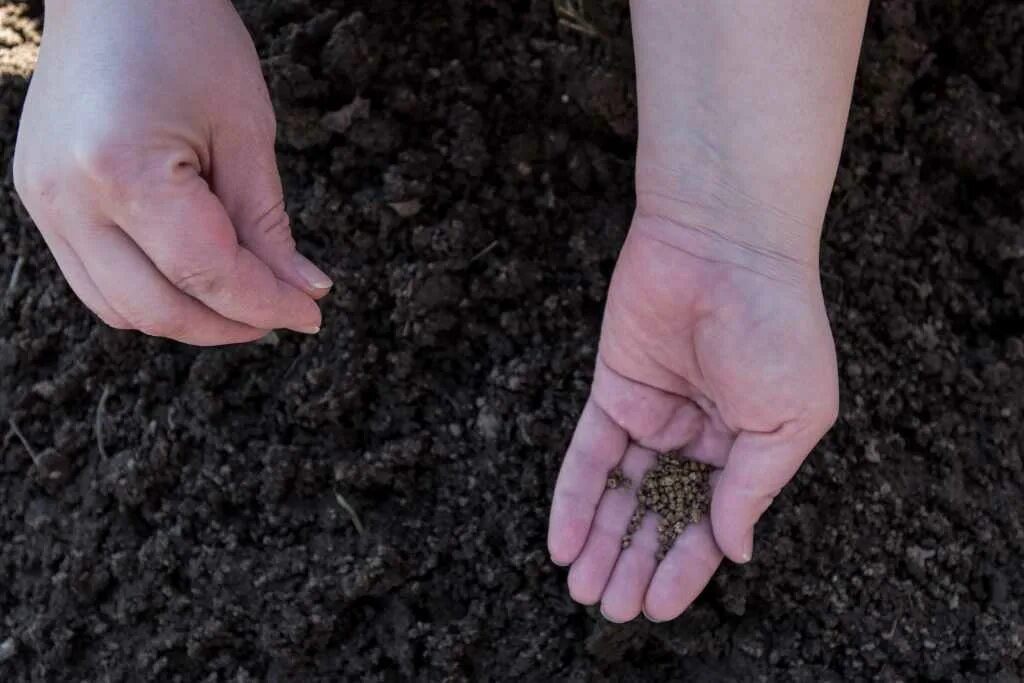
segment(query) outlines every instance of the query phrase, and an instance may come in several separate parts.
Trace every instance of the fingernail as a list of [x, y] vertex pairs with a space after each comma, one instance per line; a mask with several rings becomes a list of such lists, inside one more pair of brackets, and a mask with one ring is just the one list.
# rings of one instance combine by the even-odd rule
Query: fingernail
[[550, 559], [552, 563], [560, 567], [565, 567], [569, 566], [570, 563], [566, 562], [564, 563], [557, 560], [552, 556], [551, 555]]
[[740, 555], [740, 563], [744, 564], [750, 561], [752, 557], [753, 543], [753, 536], [751, 535], [745, 539], [745, 543]]
[[314, 335], [318, 334], [321, 330], [321, 326], [311, 326], [305, 327], [296, 328], [296, 331], [300, 332], [305, 334]]
[[308, 259], [300, 253], [296, 252], [294, 259], [296, 269], [301, 277], [306, 281], [310, 288], [319, 290], [328, 289], [333, 285], [332, 280], [319, 268]]
[[644, 616], [649, 622], [654, 623], [663, 623], [663, 620], [660, 620], [652, 618], [646, 611], [644, 608], [643, 613]]

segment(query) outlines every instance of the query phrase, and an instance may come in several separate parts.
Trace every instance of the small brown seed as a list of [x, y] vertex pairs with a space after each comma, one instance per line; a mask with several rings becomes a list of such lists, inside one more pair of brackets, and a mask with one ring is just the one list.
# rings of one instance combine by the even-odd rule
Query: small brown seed
[[659, 560], [669, 551], [675, 540], [689, 524], [699, 522], [707, 513], [709, 505], [709, 494], [708, 479], [711, 468], [705, 464], [681, 459], [677, 454], [662, 454], [635, 488], [638, 505], [630, 520], [624, 543], [631, 543], [632, 536], [639, 528], [646, 513], [650, 510], [659, 517], [657, 532], [659, 547], [656, 555]]

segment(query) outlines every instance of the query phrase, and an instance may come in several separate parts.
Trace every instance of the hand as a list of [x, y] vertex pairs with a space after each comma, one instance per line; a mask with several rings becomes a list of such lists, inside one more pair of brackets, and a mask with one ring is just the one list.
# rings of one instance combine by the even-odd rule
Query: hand
[[[836, 360], [815, 264], [752, 248], [644, 210], [644, 196], [616, 268], [608, 296], [592, 390], [563, 463], [554, 493], [548, 541], [553, 562], [571, 566], [568, 582], [572, 598], [584, 604], [601, 603], [602, 612], [610, 621], [625, 622], [644, 612], [651, 621], [669, 620], [681, 614], [704, 588], [725, 555], [737, 562], [747, 562], [752, 554], [754, 524], [836, 418], [838, 402]], [[657, 521], [649, 514], [625, 551], [620, 546], [635, 504], [635, 488], [604, 490], [609, 472], [619, 464], [636, 485], [659, 453], [682, 447], [685, 456], [722, 469], [714, 474], [710, 518], [686, 528], [660, 565], [655, 561]]]
[[316, 299], [327, 293], [331, 280], [296, 251], [284, 205], [274, 152], [275, 120], [253, 44], [228, 0], [176, 0], [172, 2], [138, 2], [134, 0], [48, 0], [41, 56], [25, 104], [15, 157], [15, 180], [18, 191], [74, 292], [107, 324], [203, 346], [256, 340], [275, 327], [315, 334], [322, 322]]

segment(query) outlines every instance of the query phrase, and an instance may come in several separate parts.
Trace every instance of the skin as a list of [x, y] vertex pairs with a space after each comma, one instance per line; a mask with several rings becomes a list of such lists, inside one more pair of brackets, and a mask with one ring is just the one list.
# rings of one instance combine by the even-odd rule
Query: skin
[[[820, 231], [839, 156], [866, 10], [866, 0], [717, 0], [713, 3], [672, 0], [634, 0], [632, 7], [637, 58], [640, 132], [637, 156], [637, 210], [609, 290], [593, 384], [555, 486], [548, 540], [551, 559], [569, 569], [569, 593], [582, 604], [598, 604], [611, 621], [628, 621], [643, 612], [653, 621], [675, 618], [698, 596], [725, 556], [742, 563], [752, 557], [754, 524], [836, 418], [838, 406], [836, 359], [817, 272]], [[228, 0], [49, 0], [39, 63], [27, 98], [15, 156], [15, 185], [75, 293], [109, 325], [200, 345], [248, 342], [277, 327], [314, 334], [322, 324], [317, 300], [329, 290], [330, 279], [295, 250], [274, 157], [274, 117], [251, 40]], [[604, 491], [607, 474], [617, 465], [638, 482], [658, 451], [676, 450], [716, 466], [710, 520], [688, 527], [660, 565], [655, 562], [656, 522], [647, 518], [625, 552], [620, 543], [635, 502], [629, 490]]]
[[[820, 287], [818, 256], [821, 228], [838, 163], [867, 7], [864, 1], [717, 0], [713, 3], [633, 0], [632, 12], [638, 83], [637, 209], [610, 285], [591, 392], [563, 462], [552, 502], [548, 544], [554, 563], [570, 566], [568, 580], [571, 597], [584, 604], [598, 604], [607, 620], [625, 622], [643, 613], [654, 622], [677, 618], [699, 595], [725, 556], [741, 564], [752, 559], [754, 525], [838, 416], [838, 387], [835, 351]], [[621, 462], [625, 475], [638, 482], [657, 453], [681, 447], [685, 456], [715, 465], [710, 519], [686, 528], [661, 564], [656, 562], [656, 520], [649, 515], [626, 551], [620, 543], [635, 504], [631, 490], [604, 490], [608, 472]]]
[[294, 249], [274, 152], [275, 119], [252, 41], [228, 0], [176, 0], [172, 2], [113, 0], [49, 0], [39, 62], [27, 96], [15, 154], [14, 184], [76, 295], [107, 324], [198, 345], [228, 344], [255, 340], [277, 327], [315, 334], [322, 323], [317, 300], [330, 289], [330, 279]]

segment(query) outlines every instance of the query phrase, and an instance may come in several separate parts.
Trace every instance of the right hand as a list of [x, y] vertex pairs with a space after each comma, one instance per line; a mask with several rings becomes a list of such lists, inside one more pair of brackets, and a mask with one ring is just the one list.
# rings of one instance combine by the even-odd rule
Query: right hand
[[328, 292], [331, 280], [295, 250], [274, 152], [275, 119], [254, 47], [239, 17], [228, 0], [176, 0], [172, 2], [138, 2], [134, 0], [49, 0], [40, 59], [25, 103], [14, 162], [15, 185], [23, 201], [76, 295], [108, 325], [198, 345], [237, 343], [256, 340], [275, 327], [316, 334], [322, 322], [317, 300]]

